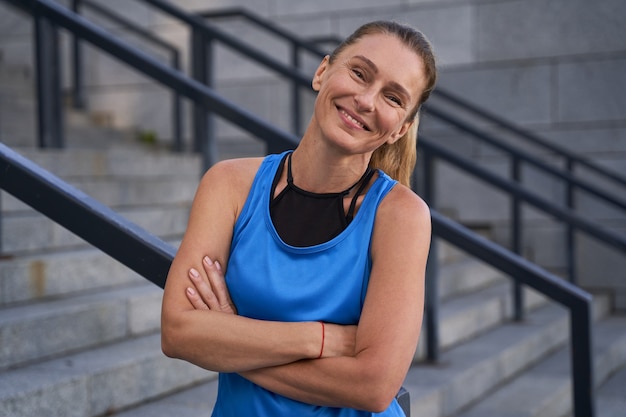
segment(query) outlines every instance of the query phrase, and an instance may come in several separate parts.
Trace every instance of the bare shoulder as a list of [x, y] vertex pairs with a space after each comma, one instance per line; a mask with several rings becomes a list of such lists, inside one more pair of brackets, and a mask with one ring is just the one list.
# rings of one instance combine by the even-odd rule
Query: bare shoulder
[[390, 259], [399, 256], [410, 256], [414, 259], [418, 256], [427, 254], [431, 238], [431, 220], [429, 207], [420, 197], [407, 187], [398, 183], [382, 201], [378, 209], [376, 217], [373, 238], [372, 255], [380, 260], [380, 256]]
[[400, 184], [396, 184], [386, 197], [382, 201], [377, 214], [377, 221], [388, 223], [397, 224], [403, 227], [412, 226], [430, 230], [430, 209], [423, 199], [409, 188]]
[[250, 186], [263, 159], [261, 156], [257, 158], [245, 158], [224, 160], [217, 163], [213, 166], [204, 174], [201, 185], [221, 185], [226, 188], [237, 187], [243, 187]]
[[246, 198], [253, 182], [256, 174], [263, 160], [262, 156], [257, 158], [250, 158], [232, 159], [220, 161], [210, 168], [203, 176], [198, 188], [197, 194], [204, 194], [219, 195], [222, 202], [231, 201], [238, 205], [242, 200]]

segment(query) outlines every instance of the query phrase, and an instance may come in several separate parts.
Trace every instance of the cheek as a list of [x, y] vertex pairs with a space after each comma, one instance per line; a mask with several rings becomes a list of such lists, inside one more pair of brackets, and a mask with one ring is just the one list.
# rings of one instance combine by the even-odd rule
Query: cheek
[[402, 129], [406, 119], [406, 114], [398, 112], [394, 109], [387, 113], [384, 118], [384, 122], [385, 130], [389, 131], [390, 133], [394, 133]]

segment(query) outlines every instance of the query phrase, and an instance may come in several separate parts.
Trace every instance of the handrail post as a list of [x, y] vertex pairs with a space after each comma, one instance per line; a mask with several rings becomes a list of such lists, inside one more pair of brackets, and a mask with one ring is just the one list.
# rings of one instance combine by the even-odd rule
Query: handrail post
[[[3, 213], [1, 209], [0, 210], [0, 256], [4, 256], [4, 246], [2, 245], [4, 232], [3, 227]], [[2, 193], [0, 193], [0, 207], [2, 207]]]
[[[205, 171], [217, 162], [217, 155], [215, 139], [215, 134], [214, 117], [205, 106], [196, 102], [193, 106], [193, 120], [194, 136], [193, 151], [201, 153], [202, 159], [203, 171]], [[212, 40], [207, 38], [202, 31], [194, 28], [191, 34], [191, 61], [192, 77], [196, 80], [212, 88], [214, 84], [213, 79], [213, 65], [211, 61], [212, 53]]]
[[[299, 136], [303, 133], [300, 121], [301, 117], [301, 101], [300, 88], [298, 83], [295, 79], [292, 82], [292, 130], [295, 135]], [[297, 43], [293, 42], [292, 45], [292, 68], [300, 69], [299, 47]]]
[[[511, 193], [511, 248], [514, 253], [521, 255], [522, 251], [521, 203], [519, 198], [515, 193]], [[524, 302], [523, 297], [522, 285], [517, 280], [513, 282], [513, 312], [515, 321], [522, 321], [524, 317], [524, 310], [523, 306]], [[514, 182], [521, 184], [520, 160], [517, 156], [513, 155], [511, 162], [511, 175]]]
[[[184, 147], [183, 145], [182, 120], [182, 99], [180, 94], [177, 90], [173, 89], [172, 96], [172, 118], [173, 150], [176, 152], [182, 152]], [[172, 58], [172, 65], [174, 69], [179, 70], [181, 69], [180, 60], [180, 55], [177, 51], [173, 51]]]
[[[434, 239], [431, 242], [427, 263], [425, 281], [425, 317], [426, 339], [426, 356], [428, 361], [436, 363], [439, 359], [439, 302], [438, 279], [438, 254], [437, 245]], [[423, 175], [423, 196], [429, 206], [434, 208], [435, 200], [435, 194], [434, 190], [435, 184], [434, 158], [428, 152], [424, 152]]]
[[591, 417], [595, 416], [595, 404], [593, 392], [595, 386], [594, 381], [593, 353], [592, 344], [592, 322], [591, 301], [574, 306], [570, 310], [570, 337], [572, 350], [570, 355], [572, 379], [573, 411], [573, 417]]
[[[83, 50], [78, 36], [74, 35], [72, 37], [72, 97], [72, 106], [76, 109], [85, 109], [86, 103], [84, 88], [83, 54]], [[72, 0], [72, 9], [75, 13], [80, 14], [80, 6], [81, 0]]]
[[60, 53], [58, 28], [47, 18], [40, 15], [34, 15], [35, 25], [35, 60], [37, 76], [38, 135], [38, 145], [42, 148], [63, 148], [64, 144], [63, 135], [63, 121], [62, 111]]
[[[565, 253], [569, 276], [569, 280], [575, 285], [577, 282], [577, 272], [575, 250], [576, 250], [575, 243], [575, 232], [574, 227], [570, 222], [566, 226], [566, 255]], [[566, 204], [568, 209], [573, 210], [575, 207], [575, 197], [574, 193], [575, 191], [574, 186], [570, 181], [566, 181]], [[566, 169], [569, 174], [573, 174], [574, 164], [574, 160], [571, 158], [567, 158], [567, 162]]]

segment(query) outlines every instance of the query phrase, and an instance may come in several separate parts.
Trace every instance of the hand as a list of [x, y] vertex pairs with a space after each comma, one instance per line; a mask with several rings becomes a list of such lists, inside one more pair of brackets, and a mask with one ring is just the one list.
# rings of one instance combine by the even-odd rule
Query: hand
[[224, 312], [230, 314], [237, 314], [236, 308], [230, 297], [225, 281], [221, 266], [218, 261], [214, 262], [206, 255], [202, 262], [204, 275], [193, 268], [190, 269], [188, 275], [192, 284], [186, 291], [187, 297], [195, 309], [200, 309]]

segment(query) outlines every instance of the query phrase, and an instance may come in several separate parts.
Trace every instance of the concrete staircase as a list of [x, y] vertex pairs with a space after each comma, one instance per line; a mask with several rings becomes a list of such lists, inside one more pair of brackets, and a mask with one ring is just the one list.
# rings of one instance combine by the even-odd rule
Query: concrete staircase
[[[182, 362], [165, 358], [160, 350], [159, 325], [161, 290], [4, 193], [1, 198], [3, 256], [0, 260], [0, 416], [166, 416], [209, 415], [216, 395], [216, 375]], [[527, 292], [528, 317], [521, 323], [512, 323], [509, 279], [440, 242], [442, 267], [440, 281], [442, 359], [436, 364], [425, 363], [423, 342], [419, 348], [405, 384], [411, 395], [412, 415], [421, 417], [484, 416], [566, 417], [571, 413], [567, 312], [531, 291]], [[0, 140], [17, 145], [23, 154], [176, 246], [184, 230], [189, 206], [199, 178], [199, 159], [193, 156], [168, 154], [136, 145], [126, 135], [100, 129], [95, 134], [84, 116], [73, 114], [69, 119], [70, 150], [44, 152], [23, 145], [34, 143], [32, 105], [28, 90], [29, 73], [21, 70], [0, 71]], [[619, 403], [618, 387], [626, 372], [615, 373], [626, 365], [626, 317], [610, 316], [607, 298], [598, 295], [595, 306], [595, 380], [599, 385], [609, 378], [606, 397], [600, 394], [598, 410], [607, 410]], [[18, 93], [21, 109], [7, 116], [16, 99]], [[229, 156], [236, 156], [236, 150], [229, 147]], [[608, 412], [597, 417], [616, 417]]]

